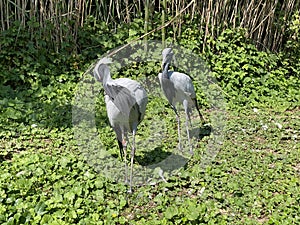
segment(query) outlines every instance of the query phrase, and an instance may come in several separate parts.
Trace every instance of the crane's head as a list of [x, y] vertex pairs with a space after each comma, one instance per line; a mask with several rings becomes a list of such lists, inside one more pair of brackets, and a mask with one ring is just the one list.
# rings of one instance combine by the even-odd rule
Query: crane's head
[[162, 52], [162, 59], [163, 57], [162, 64], [162, 69], [164, 69], [164, 68], [167, 63], [170, 64], [171, 61], [174, 56], [174, 54], [172, 48], [165, 48]]
[[96, 65], [93, 70], [93, 75], [95, 79], [101, 82], [110, 74], [110, 72], [109, 68], [107, 64], [108, 64], [112, 63], [111, 59], [106, 57], [100, 59], [98, 63]]

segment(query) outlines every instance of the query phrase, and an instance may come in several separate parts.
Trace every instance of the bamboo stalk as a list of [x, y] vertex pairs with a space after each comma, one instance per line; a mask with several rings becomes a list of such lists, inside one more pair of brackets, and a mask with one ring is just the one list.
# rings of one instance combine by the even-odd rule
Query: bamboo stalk
[[[182, 14], [181, 14], [176, 18], [178, 18], [177, 21], [178, 32], [177, 33], [177, 37], [180, 37], [181, 35], [181, 28], [182, 18]], [[176, 14], [180, 12], [178, 11], [182, 10], [180, 9], [184, 7], [184, 0], [181, 8], [181, 1], [179, 0], [178, 3], [178, 9], [180, 10], [176, 11]]]
[[7, 28], [8, 30], [10, 26], [9, 19], [10, 12], [9, 11], [9, 5], [7, 0], [6, 7], [6, 20]]
[[128, 24], [130, 22], [130, 18], [129, 5], [129, 1], [127, 0], [125, 0], [125, 5], [126, 15], [125, 20]]
[[196, 6], [196, 2], [195, 1], [192, 7], [191, 20], [195, 19], [194, 18]]
[[113, 5], [113, 3], [111, 0], [109, 3], [109, 7], [108, 11], [109, 15], [107, 16], [106, 23], [107, 25], [109, 23], [109, 19], [110, 17], [113, 18], [113, 16], [111, 14], [112, 9]]
[[[144, 31], [146, 33], [148, 33], [149, 16], [149, 0], [146, 0], [145, 3], [145, 16]], [[148, 40], [148, 36], [145, 36], [144, 39], [145, 52], [147, 52], [148, 46], [147, 42]]]
[[5, 15], [3, 14], [5, 13], [4, 10], [4, 6], [3, 1], [0, 1], [0, 6], [1, 14], [0, 12], [1, 27], [2, 29], [0, 30], [5, 31], [5, 27], [4, 18]]
[[204, 48], [206, 44], [209, 34], [209, 27], [211, 14], [212, 6], [212, 0], [209, 0], [208, 3], [208, 7], [205, 20], [205, 25], [206, 23], [205, 30], [203, 44], [203, 50], [204, 52]]
[[165, 34], [166, 30], [165, 29], [165, 20], [166, 22], [165, 16], [165, 12], [167, 7], [167, 3], [166, 0], [163, 0], [162, 3], [163, 4], [162, 7], [162, 30], [161, 28], [162, 36], [162, 46], [164, 49], [166, 45], [165, 44]]

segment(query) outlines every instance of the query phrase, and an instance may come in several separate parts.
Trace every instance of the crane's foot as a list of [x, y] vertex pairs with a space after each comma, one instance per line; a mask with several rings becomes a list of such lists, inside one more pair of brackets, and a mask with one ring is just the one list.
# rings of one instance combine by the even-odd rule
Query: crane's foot
[[132, 194], [133, 192], [131, 187], [130, 187], [127, 192], [128, 194]]

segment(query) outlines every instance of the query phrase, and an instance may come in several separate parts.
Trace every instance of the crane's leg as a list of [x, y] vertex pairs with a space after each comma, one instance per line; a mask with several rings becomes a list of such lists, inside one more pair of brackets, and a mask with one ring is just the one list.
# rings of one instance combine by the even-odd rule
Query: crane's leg
[[192, 127], [191, 114], [191, 110], [188, 106], [186, 111], [185, 109], [186, 116], [187, 114], [187, 119], [189, 122], [190, 127]]
[[136, 129], [136, 126], [133, 130], [133, 138], [132, 143], [131, 158], [131, 163], [130, 167], [131, 165], [130, 172], [130, 187], [128, 192], [131, 193], [132, 193], [132, 187], [133, 171], [133, 167], [135, 152], [136, 148], [135, 147], [135, 136], [137, 127]]
[[189, 147], [190, 149], [190, 153], [193, 154], [193, 151], [190, 139], [189, 128], [188, 123], [189, 125], [190, 118], [188, 105], [188, 101], [186, 100], [184, 100], [183, 103], [184, 108], [186, 116], [186, 129], [188, 140]]
[[123, 161], [124, 159], [125, 171], [125, 184], [128, 184], [128, 174], [127, 157], [127, 146], [128, 140], [126, 130], [125, 132], [124, 127], [118, 126], [114, 126], [116, 127], [113, 127], [116, 133], [118, 143], [120, 151], [120, 156]]
[[122, 130], [122, 139], [123, 153], [124, 157], [125, 171], [125, 184], [129, 183], [128, 182], [128, 173], [127, 158], [127, 146], [126, 137], [125, 137], [126, 135], [123, 129]]
[[176, 107], [172, 105], [172, 107], [176, 115], [177, 122], [178, 128], [178, 136], [179, 146], [179, 150], [182, 150], [181, 139], [181, 137], [180, 132], [181, 134], [180, 127], [180, 118], [176, 108], [174, 108]]
[[198, 103], [196, 98], [194, 99], [193, 100], [193, 101], [195, 105], [197, 111], [202, 122], [204, 122], [204, 118], [200, 112]]

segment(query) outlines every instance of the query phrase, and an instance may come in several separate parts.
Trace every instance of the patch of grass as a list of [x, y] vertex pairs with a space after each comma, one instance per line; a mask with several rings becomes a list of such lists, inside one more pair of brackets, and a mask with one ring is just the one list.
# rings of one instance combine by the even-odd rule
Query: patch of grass
[[[229, 111], [226, 132], [226, 138], [221, 150], [211, 165], [204, 169], [199, 169], [202, 155], [196, 152], [193, 158], [177, 174], [170, 177], [167, 183], [162, 182], [151, 185], [136, 187], [133, 195], [127, 195], [127, 186], [115, 182], [96, 170], [85, 161], [72, 138], [72, 131], [67, 129], [57, 132], [52, 132], [44, 128], [25, 129], [22, 134], [2, 138], [1, 142], [0, 207], [0, 220], [2, 224], [39, 224], [43, 223], [54, 224], [211, 224], [291, 224], [299, 222], [299, 177], [300, 165], [299, 156], [300, 152], [299, 131], [300, 108], [279, 113], [276, 109], [260, 108], [240, 111]], [[205, 138], [196, 151], [205, 151]], [[107, 129], [108, 134], [113, 132]]]

